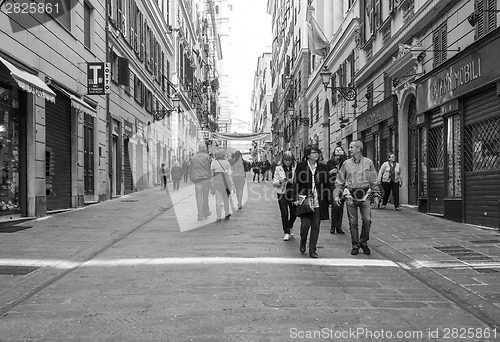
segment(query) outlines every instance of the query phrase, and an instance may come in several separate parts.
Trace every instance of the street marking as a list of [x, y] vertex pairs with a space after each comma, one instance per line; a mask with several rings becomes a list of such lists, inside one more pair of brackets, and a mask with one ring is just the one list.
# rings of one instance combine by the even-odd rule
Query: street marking
[[175, 266], [178, 265], [227, 265], [231, 264], [266, 265], [305, 265], [324, 266], [347, 267], [395, 267], [402, 268], [400, 264], [387, 260], [373, 259], [325, 258], [321, 259], [301, 258], [256, 257], [254, 258], [230, 257], [187, 257], [183, 258], [138, 258], [116, 259], [97, 259], [84, 262], [76, 262], [61, 260], [10, 259], [0, 259], [0, 265], [5, 266], [28, 266], [51, 267], [62, 269], [71, 269], [79, 267], [99, 267], [122, 266], [155, 265]]
[[469, 267], [478, 268], [500, 268], [500, 261], [486, 262], [469, 262], [465, 261], [457, 262], [446, 262], [426, 261], [422, 261], [416, 260], [411, 263], [411, 266], [418, 269], [426, 267], [429, 268], [471, 268]]

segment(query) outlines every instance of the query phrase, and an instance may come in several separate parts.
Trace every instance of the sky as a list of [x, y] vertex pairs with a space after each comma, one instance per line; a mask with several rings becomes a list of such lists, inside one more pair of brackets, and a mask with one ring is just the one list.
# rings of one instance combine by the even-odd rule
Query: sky
[[234, 94], [239, 96], [239, 113], [235, 113], [235, 116], [248, 121], [251, 117], [250, 112], [251, 98], [254, 76], [257, 66], [258, 57], [267, 51], [271, 52], [272, 36], [271, 17], [267, 12], [267, 0], [233, 0], [232, 42], [230, 67], [230, 79]]

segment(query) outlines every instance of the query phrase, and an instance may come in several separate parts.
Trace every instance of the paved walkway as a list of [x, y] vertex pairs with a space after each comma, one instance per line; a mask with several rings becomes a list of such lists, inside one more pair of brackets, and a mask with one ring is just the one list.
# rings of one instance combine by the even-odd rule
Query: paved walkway
[[[399, 212], [392, 209], [372, 210], [372, 256], [351, 256], [349, 235], [329, 234], [329, 222], [323, 222], [318, 245], [319, 259], [312, 259], [298, 252], [298, 238], [283, 242], [278, 209], [271, 184], [249, 182], [242, 210], [235, 210], [230, 219], [217, 223], [212, 196], [212, 217], [197, 223], [192, 184], [181, 182], [181, 191], [166, 192], [153, 188], [76, 210], [8, 226], [0, 224], [0, 315], [0, 331], [8, 332], [6, 340], [29, 339], [22, 328], [33, 329], [32, 336], [43, 340], [61, 334], [59, 340], [101, 340], [139, 340], [186, 341], [190, 338], [161, 339], [157, 336], [192, 336], [194, 341], [246, 340], [251, 341], [285, 341], [291, 339], [280, 338], [285, 330], [293, 340], [290, 327], [335, 326], [337, 330], [356, 327], [434, 329], [433, 322], [440, 327], [467, 326], [484, 329], [497, 326], [500, 319], [500, 234], [495, 230], [451, 222], [404, 208]], [[122, 323], [125, 330], [121, 336], [114, 330]], [[136, 331], [133, 327], [148, 327], [150, 333]], [[298, 233], [299, 219], [294, 226]]]

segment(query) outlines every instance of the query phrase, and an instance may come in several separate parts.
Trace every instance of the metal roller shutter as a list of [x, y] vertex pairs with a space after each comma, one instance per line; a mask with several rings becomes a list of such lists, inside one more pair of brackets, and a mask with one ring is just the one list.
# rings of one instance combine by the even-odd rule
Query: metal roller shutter
[[428, 138], [428, 159], [429, 181], [428, 185], [429, 201], [429, 213], [444, 214], [444, 199], [445, 195], [444, 172], [444, 134], [443, 119], [438, 110], [429, 115], [430, 123]]
[[124, 175], [124, 180], [125, 194], [130, 193], [134, 191], [133, 182], [133, 177], [131, 165], [131, 145], [129, 141], [129, 139], [125, 139], [124, 142], [124, 151], [123, 155], [124, 161], [123, 169]]
[[143, 170], [143, 145], [139, 142], [136, 147], [137, 152], [136, 163], [136, 171], [137, 183], [136, 190], [139, 191], [144, 189], [144, 183], [145, 185]]
[[499, 203], [500, 199], [500, 118], [498, 114], [500, 110], [500, 102], [496, 94], [496, 87], [491, 87], [478, 94], [474, 94], [464, 99], [464, 159], [465, 181], [465, 222], [492, 227], [498, 227], [500, 215]]
[[46, 185], [47, 211], [53, 210], [71, 208], [71, 103], [70, 99], [56, 89], [52, 89], [56, 92], [56, 104], [46, 101]]

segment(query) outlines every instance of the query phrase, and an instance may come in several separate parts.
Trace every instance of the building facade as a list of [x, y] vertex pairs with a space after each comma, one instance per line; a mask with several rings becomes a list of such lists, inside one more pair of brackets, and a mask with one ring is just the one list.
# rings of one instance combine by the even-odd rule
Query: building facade
[[73, 4], [64, 0], [60, 15], [56, 17], [44, 12], [46, 8], [39, 7], [35, 14], [22, 13], [7, 15], [5, 10], [0, 13], [0, 37], [2, 44], [0, 51], [0, 89], [1, 93], [0, 114], [2, 118], [1, 138], [2, 180], [0, 199], [0, 213], [12, 215], [17, 213], [23, 216], [45, 216], [47, 212], [85, 205], [85, 201], [94, 201], [106, 197], [109, 166], [106, 154], [107, 146], [106, 96], [89, 94], [87, 78], [89, 63], [99, 63], [102, 69], [106, 60], [105, 45], [106, 9], [100, 1], [89, 0]]

